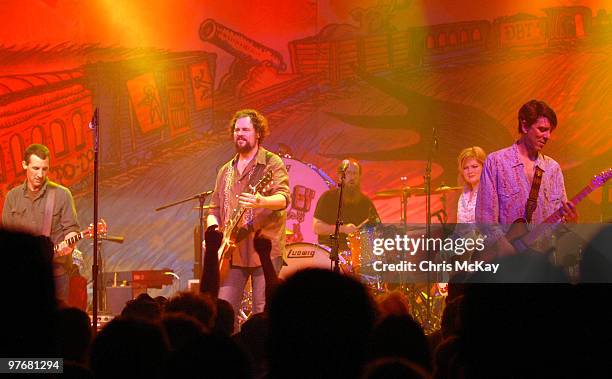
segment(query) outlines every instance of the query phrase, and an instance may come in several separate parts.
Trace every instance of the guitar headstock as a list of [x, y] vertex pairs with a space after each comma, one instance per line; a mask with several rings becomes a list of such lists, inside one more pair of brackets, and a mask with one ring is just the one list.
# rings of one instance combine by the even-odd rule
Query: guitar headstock
[[[97, 225], [98, 229], [98, 235], [103, 235], [107, 233], [107, 224], [105, 220], [101, 219], [100, 220]], [[94, 230], [93, 224], [92, 222], [87, 229], [86, 234], [89, 236], [93, 236]]]
[[603, 171], [597, 175], [595, 175], [592, 181], [591, 180], [592, 185], [597, 187], [601, 186], [605, 183], [611, 178], [612, 178], [612, 168], [608, 168], [608, 169]]

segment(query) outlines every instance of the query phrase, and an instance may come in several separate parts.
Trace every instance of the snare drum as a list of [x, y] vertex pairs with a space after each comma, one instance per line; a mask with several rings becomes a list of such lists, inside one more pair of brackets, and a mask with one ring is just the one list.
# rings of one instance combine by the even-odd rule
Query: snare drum
[[291, 195], [291, 204], [287, 211], [286, 229], [293, 232], [285, 238], [287, 243], [306, 242], [313, 243], [317, 243], [319, 237], [314, 233], [313, 226], [313, 218], [317, 203], [321, 195], [326, 191], [330, 189], [330, 182], [324, 172], [314, 166], [289, 157], [281, 157], [288, 172]]

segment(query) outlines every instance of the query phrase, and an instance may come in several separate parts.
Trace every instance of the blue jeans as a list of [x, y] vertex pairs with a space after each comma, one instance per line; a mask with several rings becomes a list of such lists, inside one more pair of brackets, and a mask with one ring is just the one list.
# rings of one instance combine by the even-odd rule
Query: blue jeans
[[[231, 267], [223, 283], [221, 283], [219, 294], [219, 298], [226, 300], [232, 305], [235, 314], [234, 331], [238, 331], [238, 318], [241, 306], [245, 286], [249, 277], [251, 277], [252, 287], [252, 314], [260, 313], [264, 311], [265, 303], [265, 279], [262, 266], [250, 268], [244, 267]], [[280, 270], [282, 259], [280, 257], [271, 259], [277, 275]]]

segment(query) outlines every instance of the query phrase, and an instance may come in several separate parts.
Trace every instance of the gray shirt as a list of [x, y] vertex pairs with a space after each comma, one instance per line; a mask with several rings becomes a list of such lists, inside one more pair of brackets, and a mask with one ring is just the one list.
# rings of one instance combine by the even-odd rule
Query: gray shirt
[[[56, 192], [51, 227], [50, 239], [55, 244], [60, 243], [69, 232], [79, 232], [79, 226], [73, 198], [70, 192], [67, 188], [62, 186], [47, 179], [41, 190], [37, 193], [34, 199], [28, 198], [28, 190], [26, 182], [12, 189], [8, 192], [4, 203], [2, 215], [2, 225], [7, 228], [22, 230], [37, 235], [41, 235], [47, 199], [51, 190]], [[69, 256], [54, 258], [54, 263], [62, 265], [70, 263]]]

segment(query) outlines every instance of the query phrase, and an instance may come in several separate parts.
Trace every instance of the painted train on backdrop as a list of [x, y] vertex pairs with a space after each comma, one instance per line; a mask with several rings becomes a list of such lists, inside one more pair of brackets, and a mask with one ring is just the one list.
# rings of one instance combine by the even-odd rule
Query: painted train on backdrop
[[[406, 69], [418, 69], [423, 66], [450, 63], [455, 65], [479, 59], [485, 53], [502, 53], [509, 51], [542, 49], [577, 41], [601, 31], [610, 31], [611, 21], [606, 12], [602, 10], [594, 18], [590, 8], [582, 5], [544, 8], [546, 16], [542, 17], [523, 13], [511, 16], [500, 17], [492, 21], [478, 20], [414, 27], [398, 31], [391, 28], [372, 33], [372, 28], [345, 24], [334, 24], [324, 27], [317, 35], [289, 42], [291, 66], [295, 74], [309, 74], [323, 71], [325, 79], [334, 85], [357, 77], [359, 71], [373, 73]], [[372, 17], [377, 21], [381, 17]]]
[[[93, 166], [93, 135], [89, 125], [95, 107], [100, 107], [101, 128], [100, 133], [101, 148], [100, 161], [106, 177], [123, 172], [142, 163], [161, 149], [186, 141], [196, 133], [201, 133], [211, 118], [215, 55], [204, 52], [174, 53], [147, 52], [125, 56], [82, 66], [77, 69], [45, 73], [14, 74], [0, 77], [0, 208], [8, 190], [24, 181], [25, 175], [21, 164], [25, 148], [32, 143], [41, 143], [50, 147], [51, 159], [50, 178], [70, 188], [76, 196], [90, 189]], [[48, 51], [34, 48], [29, 54], [51, 55], [60, 60], [65, 48]], [[96, 54], [114, 55], [112, 49], [101, 48]]]

